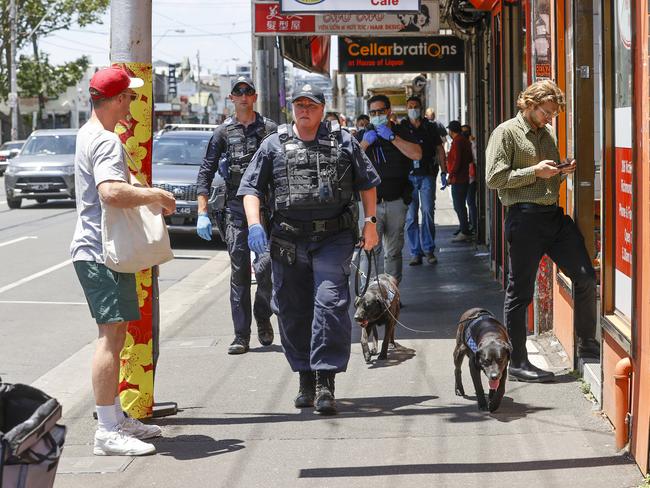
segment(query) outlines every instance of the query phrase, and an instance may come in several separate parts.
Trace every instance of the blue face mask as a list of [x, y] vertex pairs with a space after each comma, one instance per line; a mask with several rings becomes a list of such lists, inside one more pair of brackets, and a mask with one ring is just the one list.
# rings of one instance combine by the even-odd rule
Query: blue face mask
[[409, 119], [414, 121], [420, 118], [421, 112], [421, 110], [416, 108], [412, 108], [414, 109], [408, 109], [407, 111]]
[[370, 117], [370, 122], [376, 127], [383, 125], [387, 125], [388, 119], [387, 115], [376, 115], [378, 116], [374, 116]]

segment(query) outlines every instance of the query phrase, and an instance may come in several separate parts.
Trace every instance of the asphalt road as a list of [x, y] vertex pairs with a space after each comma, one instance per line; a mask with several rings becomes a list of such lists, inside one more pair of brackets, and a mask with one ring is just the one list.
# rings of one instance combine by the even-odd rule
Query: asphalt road
[[[4, 185], [4, 177], [0, 177], [0, 376], [4, 381], [12, 383], [20, 382], [29, 384], [96, 338], [96, 328], [87, 308], [83, 294], [70, 261], [69, 246], [76, 222], [75, 203], [69, 200], [51, 201], [41, 205], [33, 201], [24, 201], [20, 209], [12, 210], [7, 207]], [[162, 292], [201, 266], [211, 257], [226, 252], [223, 244], [205, 242], [192, 234], [172, 237], [172, 243], [177, 259], [161, 266], [159, 283]]]

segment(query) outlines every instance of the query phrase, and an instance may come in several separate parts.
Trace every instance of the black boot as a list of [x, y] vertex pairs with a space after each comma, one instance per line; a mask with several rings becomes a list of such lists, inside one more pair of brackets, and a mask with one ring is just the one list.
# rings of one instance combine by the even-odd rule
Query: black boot
[[526, 360], [520, 363], [514, 363], [511, 361], [508, 371], [508, 379], [513, 381], [530, 382], [546, 382], [553, 381], [554, 377], [554, 373], [543, 370], [535, 366], [526, 359]]
[[295, 408], [303, 408], [312, 407], [314, 403], [316, 385], [315, 384], [315, 373], [311, 371], [299, 371], [300, 379], [299, 393], [294, 402]]
[[257, 322], [258, 336], [259, 343], [263, 346], [268, 346], [273, 343], [274, 335], [271, 322], [269, 320]]
[[327, 371], [316, 371], [316, 391], [315, 406], [316, 412], [325, 415], [332, 415], [337, 413], [336, 404], [334, 396], [335, 384], [335, 372]]

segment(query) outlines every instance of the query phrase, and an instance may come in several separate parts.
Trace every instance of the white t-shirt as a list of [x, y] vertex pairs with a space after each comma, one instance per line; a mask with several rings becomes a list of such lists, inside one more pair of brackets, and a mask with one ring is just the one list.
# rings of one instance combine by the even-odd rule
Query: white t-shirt
[[98, 122], [91, 120], [80, 129], [77, 136], [75, 158], [75, 182], [76, 204], [78, 218], [70, 249], [73, 261], [92, 261], [103, 263], [101, 227], [102, 209], [100, 198], [97, 188], [100, 183], [107, 181], [128, 181], [127, 166], [125, 165], [121, 141], [115, 133], [107, 130]]

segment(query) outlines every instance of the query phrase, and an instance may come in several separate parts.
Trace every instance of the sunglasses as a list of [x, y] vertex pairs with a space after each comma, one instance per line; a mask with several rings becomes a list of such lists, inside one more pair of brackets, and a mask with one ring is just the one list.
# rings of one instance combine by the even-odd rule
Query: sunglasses
[[556, 118], [559, 114], [559, 112], [550, 113], [540, 106], [536, 107], [541, 111], [543, 115], [547, 120], [550, 119]]
[[386, 114], [388, 109], [385, 106], [385, 108], [373, 110], [370, 110], [369, 113], [370, 116], [382, 115]]
[[231, 91], [231, 95], [236, 96], [245, 96], [243, 95], [251, 96], [255, 94], [256, 93], [254, 89], [253, 88], [249, 86], [244, 86], [246, 87], [236, 87]]

